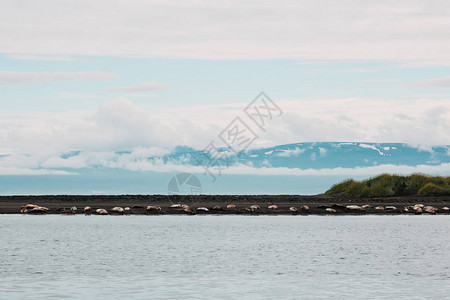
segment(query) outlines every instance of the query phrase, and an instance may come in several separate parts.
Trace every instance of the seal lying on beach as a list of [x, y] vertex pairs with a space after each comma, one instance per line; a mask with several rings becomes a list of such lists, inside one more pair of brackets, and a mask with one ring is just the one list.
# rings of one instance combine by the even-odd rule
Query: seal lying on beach
[[197, 214], [196, 213], [196, 211], [190, 207], [189, 206], [183, 210], [188, 214], [193, 215]]
[[28, 204], [21, 206], [21, 208], [26, 209], [31, 209], [39, 207], [39, 205], [31, 204]]
[[108, 211], [106, 209], [100, 208], [101, 209], [96, 209], [95, 212], [96, 214], [101, 215], [108, 215]]
[[336, 213], [336, 210], [332, 208], [326, 208], [325, 211], [329, 213]]
[[237, 205], [233, 204], [229, 204], [228, 206], [227, 204], [227, 209], [233, 209], [237, 208]]
[[417, 214], [422, 214], [424, 205], [422, 204], [415, 204], [412, 209], [413, 209], [414, 213]]
[[347, 205], [346, 208], [347, 210], [360, 211], [364, 211], [365, 209], [360, 206], [356, 205]]
[[124, 209], [121, 207], [113, 207], [111, 210], [112, 212], [119, 213], [123, 214], [124, 213]]
[[431, 214], [436, 214], [436, 213], [438, 210], [438, 208], [431, 206], [425, 206], [423, 209], [424, 212]]
[[288, 209], [292, 212], [296, 213], [298, 210], [296, 207], [291, 207]]
[[84, 206], [84, 212], [87, 213], [91, 212], [91, 207], [90, 206], [86, 206], [85, 208]]
[[397, 207], [393, 206], [387, 206], [386, 205], [385, 210], [392, 211], [396, 211], [397, 209]]
[[269, 204], [268, 209], [277, 210], [278, 208], [278, 206], [276, 205], [270, 205]]
[[148, 211], [152, 211], [154, 212], [161, 211], [161, 207], [159, 206], [147, 206], [146, 209]]
[[205, 207], [199, 207], [198, 206], [197, 211], [209, 212], [209, 209]]
[[38, 206], [39, 207], [35, 207], [29, 210], [25, 209], [26, 210], [25, 212], [29, 214], [34, 214], [45, 213], [50, 210], [46, 207], [42, 207]]
[[301, 208], [302, 211], [307, 212], [309, 211], [309, 207], [305, 205], [304, 204]]
[[248, 208], [250, 208], [254, 210], [260, 209], [260, 206], [258, 205], [252, 205]]

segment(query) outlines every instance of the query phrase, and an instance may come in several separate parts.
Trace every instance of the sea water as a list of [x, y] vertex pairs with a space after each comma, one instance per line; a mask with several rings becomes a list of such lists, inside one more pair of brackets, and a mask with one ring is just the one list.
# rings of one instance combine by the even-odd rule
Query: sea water
[[170, 299], [210, 299], [214, 298], [239, 299], [316, 299], [320, 298], [439, 299], [448, 298], [450, 294], [450, 217], [445, 216], [122, 216], [0, 215], [0, 299]]

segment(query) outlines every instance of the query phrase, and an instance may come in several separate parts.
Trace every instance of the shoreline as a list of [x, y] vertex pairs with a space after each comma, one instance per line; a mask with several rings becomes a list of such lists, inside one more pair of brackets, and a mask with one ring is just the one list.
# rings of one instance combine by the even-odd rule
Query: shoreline
[[[326, 215], [397, 214], [450, 214], [450, 210], [444, 208], [450, 207], [450, 196], [434, 197], [408, 196], [379, 198], [352, 198], [334, 195], [316, 195], [312, 196], [296, 195], [175, 195], [171, 196], [165, 195], [51, 195], [33, 196], [0, 196], [0, 214], [21, 214], [21, 207], [28, 204], [33, 204], [49, 209], [42, 214], [85, 214], [84, 210], [86, 206], [92, 207], [90, 213], [94, 214], [96, 209], [104, 208], [110, 214], [163, 215], [206, 214], [221, 215], [225, 214], [246, 215]], [[419, 203], [425, 207], [429, 206], [437, 209], [432, 213], [424, 211], [419, 213], [411, 208]], [[184, 207], [169, 208], [174, 204], [186, 205], [195, 211], [186, 211]], [[129, 210], [118, 212], [110, 211], [114, 207], [129, 207]], [[259, 209], [248, 209], [253, 205], [259, 206]], [[206, 207], [209, 211], [198, 210], [199, 207]], [[275, 209], [267, 208], [272, 205], [276, 205]], [[147, 206], [153, 206], [151, 210], [147, 210]], [[236, 205], [232, 208], [227, 208], [228, 205]], [[291, 207], [295, 207], [297, 211], [290, 210]]]

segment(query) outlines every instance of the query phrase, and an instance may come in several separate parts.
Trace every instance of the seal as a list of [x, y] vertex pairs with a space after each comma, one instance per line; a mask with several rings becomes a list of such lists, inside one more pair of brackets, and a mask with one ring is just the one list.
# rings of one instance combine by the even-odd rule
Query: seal
[[436, 213], [438, 210], [438, 208], [431, 206], [425, 206], [423, 209], [424, 212], [431, 214], [436, 214]]
[[23, 206], [21, 206], [21, 208], [30, 209], [36, 208], [40, 206], [39, 205], [31, 204], [27, 204]]
[[184, 210], [187, 214], [194, 215], [196, 214], [196, 211], [190, 207], [189, 206], [184, 209]]
[[106, 209], [100, 208], [101, 209], [96, 209], [95, 212], [96, 214], [101, 215], [108, 215], [108, 211]]
[[122, 214], [124, 213], [124, 209], [121, 207], [114, 207], [110, 210], [113, 212]]
[[268, 209], [277, 210], [278, 208], [278, 206], [276, 205], [270, 205], [269, 204]]
[[360, 211], [364, 211], [365, 209], [360, 206], [356, 205], [347, 205], [346, 208], [348, 210]]
[[42, 207], [38, 206], [39, 207], [35, 207], [30, 210], [27, 211], [28, 214], [36, 214], [45, 213], [50, 210], [46, 207]]
[[389, 211], [393, 211], [397, 210], [397, 207], [393, 206], [387, 206], [386, 205], [385, 210]]
[[412, 208], [415, 214], [422, 214], [424, 205], [422, 204], [415, 204]]
[[154, 206], [150, 205], [146, 207], [147, 212], [148, 211], [155, 212], [161, 211], [161, 207], [159, 206]]

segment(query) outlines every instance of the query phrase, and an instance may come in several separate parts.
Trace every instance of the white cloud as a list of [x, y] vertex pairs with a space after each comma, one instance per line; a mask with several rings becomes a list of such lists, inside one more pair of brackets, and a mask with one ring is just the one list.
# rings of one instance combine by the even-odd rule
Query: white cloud
[[427, 68], [441, 66], [450, 66], [450, 60], [446, 59], [424, 59], [422, 60], [413, 60], [400, 62], [397, 66], [397, 67], [402, 68], [414, 69], [423, 68]]
[[450, 140], [450, 100], [442, 99], [411, 99], [407, 100], [342, 98], [340, 99], [308, 99], [286, 100], [277, 101], [277, 103], [285, 112], [281, 119], [272, 123], [262, 137], [267, 141], [283, 141], [283, 143], [293, 143], [305, 141], [323, 142], [336, 141], [383, 142], [397, 142], [415, 145], [447, 145]]
[[[227, 104], [155, 109], [151, 112], [138, 106], [123, 97], [102, 104], [96, 112], [83, 111], [23, 114], [8, 112], [0, 112], [0, 154], [17, 153], [33, 154], [33, 158], [40, 155], [49, 157], [76, 149], [102, 152], [154, 147], [170, 148], [180, 145], [187, 145], [202, 150], [212, 141], [221, 146], [218, 135], [237, 115], [246, 118], [242, 110], [248, 103], [233, 103]], [[251, 147], [268, 147], [276, 145], [303, 142], [355, 141], [360, 142], [397, 142], [426, 147], [433, 145], [446, 145], [450, 140], [450, 101], [439, 99], [417, 99], [405, 101], [395, 100], [345, 98], [343, 99], [293, 99], [276, 101], [284, 113], [280, 118], [273, 119], [268, 125], [265, 132], [257, 131], [259, 137]], [[280, 155], [297, 155], [303, 150], [299, 147], [290, 153], [276, 153]], [[46, 145], [46, 147], [36, 147], [36, 145]]]
[[405, 87], [414, 88], [450, 88], [450, 76], [446, 76], [448, 77], [443, 77], [428, 79], [412, 83], [405, 85]]
[[97, 81], [112, 80], [118, 77], [115, 73], [99, 72], [90, 71], [86, 72], [56, 72], [52, 73], [48, 72], [20, 72], [4, 71], [0, 71], [0, 85], [17, 85], [35, 83], [45, 82], [66, 81]]
[[344, 70], [344, 72], [355, 73], [368, 73], [375, 72], [375, 70], [373, 69], [356, 68], [352, 69]]
[[376, 82], [380, 83], [391, 82], [397, 82], [401, 80], [397, 78], [389, 78], [383, 79], [379, 78], [375, 78], [373, 79], [368, 79], [363, 81], [368, 82]]
[[159, 90], [164, 90], [169, 88], [169, 86], [163, 83], [155, 81], [148, 81], [150, 82], [146, 82], [135, 85], [116, 87], [109, 88], [107, 91], [112, 92], [133, 93], [138, 92], [145, 92]]
[[[221, 129], [218, 125], [211, 124], [204, 120], [203, 122], [192, 117], [195, 113], [186, 116], [182, 109], [152, 114], [148, 111], [137, 106], [125, 98], [119, 98], [102, 104], [96, 112], [64, 112], [23, 114], [5, 113], [0, 115], [0, 154], [16, 153], [26, 153], [34, 156], [51, 156], [68, 152], [75, 149], [80, 149], [92, 151], [105, 151], [128, 150], [140, 147], [146, 148], [153, 147], [174, 147], [178, 145], [184, 145], [204, 147], [214, 138]], [[36, 145], [47, 145], [44, 147], [36, 147]]]
[[305, 149], [301, 149], [298, 147], [294, 148], [296, 149], [290, 150], [282, 150], [282, 151], [275, 154], [275, 156], [284, 157], [291, 157], [295, 156], [295, 157], [299, 155], [300, 154], [304, 153], [307, 150]]
[[[125, 99], [118, 99], [103, 105], [95, 115], [87, 116], [80, 119], [71, 119], [66, 116], [60, 116], [61, 120], [49, 119], [54, 126], [50, 132], [48, 123], [40, 124], [32, 121], [27, 125], [33, 128], [21, 128], [23, 120], [5, 127], [13, 130], [9, 139], [3, 140], [1, 144], [9, 146], [11, 151], [18, 150], [24, 151], [28, 154], [18, 153], [0, 158], [0, 175], [40, 175], [47, 174], [62, 175], [77, 174], [73, 172], [60, 171], [51, 169], [67, 168], [75, 170], [94, 167], [124, 169], [138, 171], [175, 172], [189, 172], [202, 173], [203, 169], [199, 166], [186, 166], [182, 165], [184, 158], [166, 161], [159, 158], [170, 153], [170, 148], [180, 143], [176, 140], [171, 145], [168, 141], [179, 135], [183, 131], [162, 130], [161, 124], [153, 123], [148, 112], [140, 109]], [[417, 172], [445, 175], [450, 174], [450, 163], [434, 166], [426, 165], [416, 166], [380, 165], [371, 167], [320, 169], [273, 168], [266, 159], [264, 168], [255, 168], [250, 165], [241, 165], [233, 166], [226, 170], [226, 174], [290, 175], [373, 175], [385, 172], [407, 174]], [[60, 155], [76, 148], [85, 150], [65, 159]], [[298, 147], [286, 153], [279, 153], [283, 155], [297, 155], [305, 151]], [[154, 131], [150, 132], [148, 136], [138, 131], [142, 128], [153, 127]], [[117, 153], [116, 149], [129, 149], [129, 152]], [[156, 146], [151, 146], [159, 143], [169, 145], [168, 147]], [[326, 151], [319, 149], [319, 155], [325, 155]], [[48, 146], [36, 148], [36, 144], [44, 144]], [[168, 139], [162, 141], [158, 133]], [[0, 131], [0, 137], [5, 137], [5, 132]], [[317, 159], [316, 153], [313, 153], [311, 159]], [[3, 147], [0, 152], [7, 151]]]
[[317, 176], [326, 175], [346, 175], [350, 176], [367, 175], [376, 175], [384, 173], [404, 174], [423, 173], [434, 175], [450, 175], [450, 163], [445, 164], [435, 165], [421, 165], [415, 166], [386, 164], [369, 167], [345, 168], [340, 168], [307, 169], [287, 168], [253, 168], [243, 165], [231, 168], [226, 170], [226, 174], [243, 174], [266, 175], [319, 175]]
[[18, 54], [16, 55], [12, 54], [14, 55], [7, 55], [8, 58], [19, 60], [35, 60], [54, 61], [72, 61], [79, 60], [81, 59], [73, 56], [69, 56], [43, 55], [22, 55]]
[[0, 11], [0, 29], [0, 52], [15, 55], [83, 55], [167, 58], [218, 59], [276, 59], [281, 58], [304, 59], [375, 59], [428, 60], [431, 56], [436, 62], [450, 61], [450, 21], [448, 17], [450, 9], [447, 1], [393, 1], [383, 0], [379, 1], [283, 0], [274, 5], [272, 1], [229, 1], [223, 2], [195, 1], [133, 1], [121, 0], [112, 2], [104, 0], [94, 1], [66, 1], [60, 3], [45, 1], [5, 2]]
[[70, 172], [57, 170], [35, 169], [21, 168], [17, 168], [13, 167], [9, 168], [0, 167], [0, 175], [77, 175], [77, 173]]

